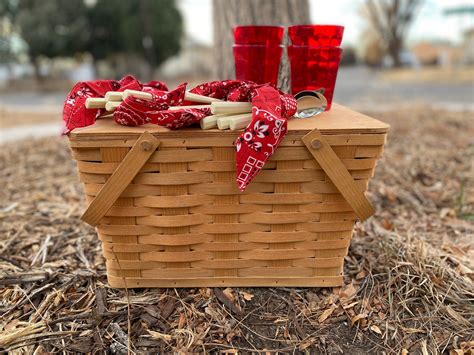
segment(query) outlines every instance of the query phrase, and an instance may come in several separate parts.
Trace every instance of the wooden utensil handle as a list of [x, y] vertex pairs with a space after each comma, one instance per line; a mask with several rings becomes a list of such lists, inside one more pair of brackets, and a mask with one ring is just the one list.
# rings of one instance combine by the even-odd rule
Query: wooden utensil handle
[[231, 116], [225, 115], [223, 115], [217, 119], [217, 126], [219, 130], [224, 130], [229, 129], [229, 127]]
[[[200, 103], [204, 103], [209, 104], [213, 102], [221, 102], [222, 100], [201, 95], [200, 95], [186, 91], [184, 97], [185, 100]], [[152, 93], [135, 90], [130, 90], [128, 89], [124, 91], [123, 98], [124, 99], [129, 96], [131, 96], [142, 99], [148, 100], [152, 100], [153, 96]]]
[[105, 99], [108, 101], [122, 101], [123, 99], [123, 92], [115, 91], [110, 91], [105, 94]]
[[186, 101], [190, 101], [200, 103], [207, 103], [218, 102], [222, 102], [222, 100], [192, 93], [187, 91], [185, 94], [184, 98]]
[[89, 109], [96, 109], [105, 108], [107, 101], [105, 98], [87, 98], [85, 103], [85, 107]]
[[106, 106], [105, 104], [105, 109], [108, 111], [115, 111], [115, 109], [123, 102], [119, 101], [107, 101]]
[[152, 100], [153, 96], [151, 93], [136, 90], [132, 90], [128, 89], [124, 91], [123, 98], [124, 99], [129, 96], [132, 96], [136, 98], [147, 100]]
[[247, 102], [212, 102], [211, 105], [211, 112], [214, 114], [232, 114], [245, 113], [249, 113], [252, 111], [252, 107], [251, 103]]
[[252, 120], [252, 114], [250, 113], [244, 113], [246, 114], [242, 114], [234, 116], [230, 119], [229, 126], [230, 130], [238, 130], [247, 127]]
[[218, 115], [214, 115], [208, 116], [204, 118], [200, 121], [200, 125], [201, 129], [205, 130], [215, 128], [217, 128], [217, 122], [218, 118], [225, 116], [224, 114], [220, 114]]
[[208, 105], [191, 105], [187, 106], [171, 106], [167, 109], [169, 110], [173, 110], [188, 109], [200, 109], [209, 108], [212, 106]]

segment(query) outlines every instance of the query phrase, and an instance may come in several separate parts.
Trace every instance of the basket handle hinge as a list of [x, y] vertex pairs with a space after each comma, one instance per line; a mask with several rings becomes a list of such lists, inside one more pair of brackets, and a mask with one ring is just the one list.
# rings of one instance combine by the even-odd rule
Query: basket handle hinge
[[318, 163], [325, 172], [354, 211], [359, 219], [363, 221], [367, 219], [375, 213], [375, 209], [365, 195], [357, 185], [347, 169], [318, 129], [315, 129], [302, 138], [303, 142]]
[[137, 140], [131, 149], [109, 178], [102, 187], [93, 201], [89, 205], [81, 217], [82, 220], [92, 226], [96, 226], [105, 215], [127, 187], [132, 181], [160, 144], [160, 141], [148, 132], [144, 132]]

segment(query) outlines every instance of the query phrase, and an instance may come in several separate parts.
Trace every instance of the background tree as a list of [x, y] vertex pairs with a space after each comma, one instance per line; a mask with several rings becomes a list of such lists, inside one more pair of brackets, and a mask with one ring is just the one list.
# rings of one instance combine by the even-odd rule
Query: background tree
[[17, 0], [0, 0], [0, 63], [9, 63], [15, 56], [13, 49], [12, 41], [15, 28], [14, 27], [14, 23], [17, 13]]
[[122, 40], [126, 47], [126, 51], [143, 57], [152, 68], [157, 67], [167, 59], [180, 52], [181, 38], [183, 34], [183, 22], [181, 14], [177, 8], [174, 0], [129, 0], [120, 2], [121, 12], [121, 32]]
[[95, 61], [105, 59], [112, 62], [117, 55], [124, 55], [130, 58], [143, 58], [148, 67], [144, 76], [151, 77], [153, 69], [170, 57], [180, 52], [181, 38], [183, 34], [183, 20], [174, 0], [129, 0], [125, 1], [107, 0], [98, 0], [89, 6], [86, 13], [87, 23], [87, 39], [83, 50], [90, 53]]
[[123, 1], [118, 2], [114, 0], [100, 0], [88, 6], [86, 11], [87, 27], [85, 30], [87, 33], [87, 39], [81, 51], [90, 53], [93, 58], [95, 67], [98, 60], [110, 59], [114, 55], [125, 52], [125, 46], [121, 31], [121, 21], [123, 17]]
[[48, 58], [52, 58], [60, 56], [72, 56], [83, 47], [87, 39], [87, 19], [85, 16], [86, 8], [83, 0], [70, 0], [66, 1], [58, 0], [39, 1], [33, 0], [22, 0], [17, 2], [17, 15], [15, 19], [16, 24], [20, 29], [21, 36], [28, 46], [28, 52], [31, 62], [35, 69], [36, 78], [41, 79], [41, 75], [39, 65], [39, 58], [43, 56]]
[[[306, 24], [310, 23], [309, 12], [309, 5], [308, 0], [213, 0], [214, 35], [215, 67], [215, 74], [216, 78], [223, 79], [234, 77], [234, 61], [232, 52], [233, 36], [232, 28], [238, 25], [280, 25], [285, 26], [297, 24]], [[286, 92], [289, 88], [289, 72], [287, 56], [284, 53], [280, 68], [279, 87]], [[285, 45], [288, 39], [285, 37]]]
[[[71, 57], [78, 53], [90, 52], [95, 61], [114, 58], [119, 55], [144, 59], [149, 65], [147, 76], [151, 76], [151, 71], [170, 57], [178, 53], [183, 32], [183, 21], [174, 0], [129, 0], [125, 1], [105, 0], [88, 1], [82, 0], [50, 0], [46, 1], [28, 0], [0, 0], [0, 26], [6, 18], [16, 29], [28, 46], [28, 53], [38, 79], [41, 79], [39, 64], [40, 57], [54, 58], [62, 56]], [[8, 41], [0, 35], [0, 50], [6, 53]]]
[[401, 66], [400, 54], [404, 46], [405, 39], [408, 31], [415, 18], [417, 11], [423, 0], [366, 0], [366, 7], [371, 23], [383, 41], [386, 53], [391, 57], [394, 67]]

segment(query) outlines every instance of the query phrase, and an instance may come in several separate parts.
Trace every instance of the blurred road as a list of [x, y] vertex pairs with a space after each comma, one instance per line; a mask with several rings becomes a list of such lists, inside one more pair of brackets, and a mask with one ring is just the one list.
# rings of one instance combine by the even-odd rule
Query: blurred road
[[381, 80], [378, 75], [377, 72], [365, 67], [344, 67], [339, 70], [334, 100], [342, 104], [358, 109], [382, 110], [381, 111], [395, 108], [400, 105], [405, 107], [414, 104], [429, 104], [435, 108], [441, 108], [458, 111], [463, 110], [474, 111], [474, 83], [454, 84], [447, 82], [442, 84], [438, 84], [426, 82], [392, 82]]
[[67, 92], [29, 92], [24, 91], [20, 92], [12, 92], [8, 93], [0, 92], [0, 107], [4, 106], [11, 107], [24, 107], [31, 110], [31, 107], [38, 107], [42, 108], [45, 107], [56, 108], [62, 106]]
[[32, 137], [36, 138], [56, 136], [60, 136], [62, 126], [59, 120], [56, 122], [44, 123], [40, 123], [32, 125], [28, 125], [16, 127], [12, 127], [0, 130], [0, 144], [5, 144], [11, 142], [20, 140]]

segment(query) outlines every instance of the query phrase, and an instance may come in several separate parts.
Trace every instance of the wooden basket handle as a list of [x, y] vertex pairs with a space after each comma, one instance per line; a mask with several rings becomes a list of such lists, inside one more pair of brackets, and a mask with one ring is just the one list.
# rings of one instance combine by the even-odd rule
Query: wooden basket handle
[[310, 152], [348, 203], [353, 209], [360, 220], [363, 221], [367, 219], [375, 213], [375, 210], [364, 194], [356, 184], [351, 175], [329, 144], [323, 137], [319, 129], [315, 129], [302, 138], [302, 140]]
[[96, 226], [131, 182], [159, 145], [160, 141], [148, 132], [144, 132], [137, 140], [131, 149], [110, 177], [102, 187], [93, 201], [89, 205], [81, 217], [82, 220], [92, 226]]

